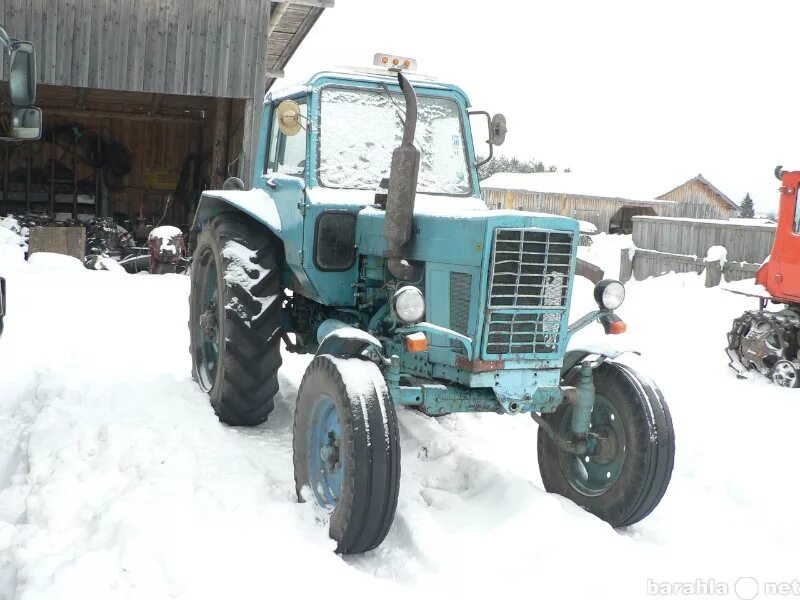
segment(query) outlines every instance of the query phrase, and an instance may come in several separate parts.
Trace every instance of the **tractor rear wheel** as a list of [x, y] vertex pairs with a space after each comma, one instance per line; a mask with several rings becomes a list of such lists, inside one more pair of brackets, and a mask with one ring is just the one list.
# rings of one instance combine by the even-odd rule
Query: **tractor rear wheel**
[[372, 361], [356, 358], [337, 358], [327, 355], [319, 355], [311, 362], [304, 375], [298, 394], [294, 425], [294, 472], [299, 501], [311, 500], [330, 512], [329, 536], [338, 542], [337, 553], [361, 553], [377, 547], [385, 538], [392, 524], [397, 504], [400, 475], [400, 452], [397, 422], [394, 407], [380, 369]]
[[190, 313], [190, 346], [194, 378], [209, 395], [211, 404], [221, 421], [231, 425], [255, 425], [264, 422], [274, 407], [273, 398], [279, 389], [278, 370], [282, 361], [280, 351], [281, 312], [278, 249], [274, 239], [266, 229], [245, 215], [234, 213], [224, 213], [206, 222], [198, 235], [191, 274]]
[[[599, 452], [587, 454], [575, 454], [559, 448], [541, 427], [538, 433], [538, 456], [541, 475], [546, 490], [566, 497], [615, 527], [623, 527], [640, 521], [653, 511], [665, 493], [671, 477], [674, 459], [674, 433], [670, 414], [662, 394], [652, 381], [622, 364], [606, 362], [594, 370], [595, 402], [592, 413], [590, 431], [604, 440]], [[571, 406], [563, 404], [554, 412], [542, 416], [558, 436], [571, 439]]]

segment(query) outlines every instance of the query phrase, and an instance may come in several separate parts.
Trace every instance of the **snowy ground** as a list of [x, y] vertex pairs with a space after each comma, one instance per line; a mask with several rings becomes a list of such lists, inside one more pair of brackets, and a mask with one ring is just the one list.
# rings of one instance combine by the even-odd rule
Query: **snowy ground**
[[[649, 373], [661, 386], [673, 412], [678, 454], [671, 485], [660, 507], [644, 522], [619, 532], [564, 500], [543, 491], [536, 463], [536, 425], [527, 417], [459, 415], [432, 420], [410, 410], [399, 410], [403, 452], [401, 492], [397, 519], [381, 548], [361, 557], [337, 557], [313, 506], [295, 503], [291, 461], [291, 426], [294, 395], [307, 359], [288, 355], [281, 375], [282, 392], [270, 422], [253, 430], [223, 427], [191, 380], [186, 326], [188, 278], [91, 272], [68, 258], [40, 255], [27, 263], [8, 245], [0, 255], [0, 273], [8, 279], [8, 317], [0, 348], [0, 599], [212, 598], [324, 597], [343, 598], [641, 598], [660, 591], [697, 591], [703, 584], [722, 597], [750, 597], [755, 585], [790, 584], [800, 576], [796, 428], [800, 418], [800, 392], [779, 388], [763, 380], [736, 381], [721, 349], [732, 318], [753, 303], [718, 289], [704, 290], [701, 276], [670, 276], [629, 284], [627, 301], [620, 312], [630, 331], [619, 340], [641, 349], [644, 356], [627, 360]], [[623, 237], [598, 235], [582, 254], [615, 272]], [[574, 318], [591, 307], [591, 284], [581, 281], [575, 290]]]

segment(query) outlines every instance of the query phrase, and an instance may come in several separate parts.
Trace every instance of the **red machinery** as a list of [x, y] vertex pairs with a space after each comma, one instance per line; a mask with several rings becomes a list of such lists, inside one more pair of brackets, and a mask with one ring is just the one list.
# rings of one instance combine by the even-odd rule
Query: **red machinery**
[[[760, 309], [746, 312], [734, 321], [732, 329], [728, 334], [728, 354], [731, 359], [731, 366], [741, 374], [747, 370], [756, 370], [780, 385], [787, 387], [798, 387], [800, 383], [800, 361], [798, 357], [800, 326], [800, 203], [798, 199], [798, 187], [800, 183], [800, 171], [786, 172], [779, 165], [774, 172], [782, 182], [778, 221], [772, 252], [757, 272], [756, 282], [765, 288], [765, 293], [746, 294], [759, 299]], [[768, 302], [785, 305], [783, 309], [777, 312], [765, 310]]]

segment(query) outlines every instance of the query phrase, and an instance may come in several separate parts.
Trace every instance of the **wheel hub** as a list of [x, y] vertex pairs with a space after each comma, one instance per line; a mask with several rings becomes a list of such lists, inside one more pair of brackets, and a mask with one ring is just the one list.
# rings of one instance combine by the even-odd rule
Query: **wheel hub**
[[[594, 406], [592, 411], [589, 438], [590, 442], [588, 451], [578, 454], [561, 449], [558, 452], [562, 471], [569, 484], [583, 496], [598, 496], [607, 492], [618, 480], [625, 462], [625, 428], [613, 404], [602, 395], [596, 393]], [[564, 413], [560, 427], [560, 435], [567, 439], [571, 438], [571, 410]]]
[[333, 431], [328, 431], [328, 444], [324, 446], [320, 449], [320, 457], [324, 467], [328, 472], [332, 472], [339, 468], [339, 452], [340, 442]]
[[772, 380], [780, 386], [784, 387], [793, 388], [798, 387], [798, 383], [800, 382], [800, 374], [794, 364], [787, 360], [781, 360], [776, 363], [772, 373]]
[[595, 432], [596, 438], [596, 443], [594, 451], [590, 456], [592, 460], [599, 464], [606, 465], [612, 463], [619, 453], [619, 441], [616, 433], [612, 428], [602, 427], [599, 431]]
[[200, 315], [199, 324], [201, 328], [210, 341], [216, 342], [218, 334], [218, 320], [216, 303], [212, 301], [208, 306], [205, 312]]

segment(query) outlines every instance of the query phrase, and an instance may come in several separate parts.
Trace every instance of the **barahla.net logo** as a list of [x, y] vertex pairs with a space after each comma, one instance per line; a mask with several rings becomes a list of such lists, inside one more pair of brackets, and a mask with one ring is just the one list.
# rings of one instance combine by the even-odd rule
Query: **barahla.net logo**
[[732, 583], [726, 581], [714, 579], [696, 579], [692, 581], [673, 581], [667, 582], [648, 579], [647, 584], [647, 595], [652, 596], [703, 596], [707, 597], [714, 596], [736, 598], [740, 600], [753, 600], [759, 597], [800, 597], [800, 580], [760, 582], [752, 577], [741, 577]]

